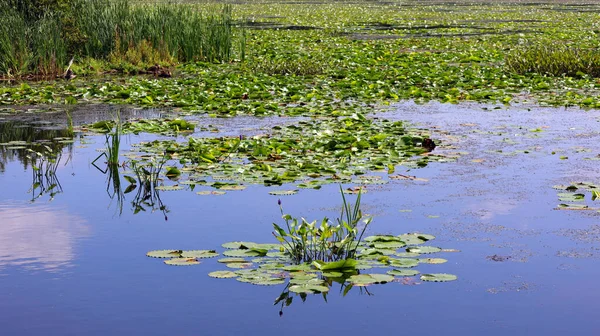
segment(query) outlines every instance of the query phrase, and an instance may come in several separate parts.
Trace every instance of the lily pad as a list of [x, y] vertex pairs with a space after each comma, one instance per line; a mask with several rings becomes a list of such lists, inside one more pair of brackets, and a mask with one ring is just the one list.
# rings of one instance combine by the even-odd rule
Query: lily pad
[[174, 191], [181, 190], [185, 189], [183, 187], [178, 185], [173, 185], [175, 186], [158, 186], [155, 188], [156, 190], [165, 191]]
[[455, 275], [444, 273], [433, 273], [431, 274], [422, 274], [420, 278], [422, 281], [437, 282], [442, 282], [453, 281], [457, 279], [457, 276]]
[[153, 250], [155, 251], [151, 251], [146, 254], [148, 257], [157, 258], [168, 258], [181, 257], [182, 250]]
[[196, 194], [201, 195], [223, 195], [227, 193], [223, 191], [198, 191], [200, 192], [196, 192]]
[[439, 264], [446, 263], [447, 261], [446, 259], [440, 258], [424, 258], [422, 259], [418, 259], [419, 263], [434, 264]]
[[213, 271], [215, 272], [211, 272], [208, 274], [210, 277], [217, 278], [234, 278], [238, 276], [238, 275], [231, 271]]
[[297, 194], [298, 190], [272, 190], [274, 191], [269, 191], [270, 196], [271, 195], [280, 196], [285, 196]]
[[437, 247], [429, 246], [420, 246], [418, 247], [410, 247], [406, 249], [407, 252], [416, 253], [426, 254], [435, 253], [442, 251], [442, 249]]
[[329, 287], [322, 285], [303, 284], [299, 284], [297, 285], [293, 285], [289, 287], [289, 291], [292, 292], [300, 294], [325, 293], [329, 291]]
[[246, 186], [240, 185], [224, 185], [219, 188], [220, 190], [233, 191], [238, 191], [246, 189]]
[[182, 251], [181, 256], [181, 257], [186, 258], [211, 258], [220, 255], [213, 250], [190, 250], [188, 251]]
[[416, 270], [400, 270], [394, 269], [392, 270], [386, 272], [386, 273], [391, 275], [398, 276], [403, 276], [401, 277], [410, 276], [414, 276], [420, 274], [420, 272]]
[[185, 266], [201, 264], [199, 263], [201, 262], [194, 258], [172, 258], [174, 259], [165, 260], [164, 263], [168, 265], [181, 266]]

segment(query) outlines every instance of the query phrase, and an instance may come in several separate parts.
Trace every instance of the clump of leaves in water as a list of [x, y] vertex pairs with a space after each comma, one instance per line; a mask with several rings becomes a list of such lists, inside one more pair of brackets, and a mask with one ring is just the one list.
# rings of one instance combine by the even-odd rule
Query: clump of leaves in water
[[318, 265], [323, 265], [318, 262], [331, 262], [344, 261], [335, 268], [343, 268], [349, 264], [348, 259], [354, 258], [361, 239], [372, 218], [368, 218], [364, 221], [364, 225], [360, 231], [358, 227], [363, 217], [360, 207], [361, 195], [360, 191], [354, 205], [348, 203], [340, 186], [343, 203], [340, 217], [336, 221], [336, 225], [331, 223], [326, 216], [318, 226], [316, 220], [310, 223], [303, 218], [299, 219], [284, 213], [280, 201], [278, 202], [285, 224], [285, 228], [273, 223], [275, 237], [282, 245], [285, 252], [295, 263], [310, 262], [316, 261]]
[[[361, 239], [371, 220], [367, 219], [363, 228], [359, 231], [358, 226], [363, 217], [360, 207], [360, 192], [354, 204], [349, 203], [342, 192], [342, 213], [337, 220], [337, 225], [331, 224], [326, 217], [317, 228], [316, 222], [309, 223], [303, 219], [299, 221], [284, 213], [279, 202], [280, 208], [287, 227], [287, 231], [275, 224], [279, 244], [264, 244], [242, 241], [229, 242], [221, 245], [228, 250], [222, 253], [225, 257], [217, 261], [231, 270], [214, 270], [207, 275], [214, 278], [234, 278], [238, 281], [263, 286], [287, 284], [284, 290], [275, 303], [292, 304], [292, 292], [305, 300], [307, 295], [319, 293], [325, 298], [333, 283], [340, 283], [344, 297], [352, 287], [363, 288], [367, 286], [397, 282], [404, 284], [418, 284], [413, 277], [418, 275], [421, 282], [444, 282], [456, 280], [456, 276], [445, 273], [421, 273], [413, 268], [421, 264], [430, 265], [446, 263], [447, 259], [440, 258], [430, 258], [431, 254], [457, 251], [423, 245], [436, 237], [420, 233], [408, 233], [396, 236], [390, 235], [376, 235]], [[202, 259], [215, 257], [220, 254], [214, 250], [157, 250], [146, 253], [148, 257], [166, 259], [163, 263], [173, 266], [190, 266], [200, 264]], [[384, 269], [385, 274], [377, 271], [361, 272], [370, 269]]]

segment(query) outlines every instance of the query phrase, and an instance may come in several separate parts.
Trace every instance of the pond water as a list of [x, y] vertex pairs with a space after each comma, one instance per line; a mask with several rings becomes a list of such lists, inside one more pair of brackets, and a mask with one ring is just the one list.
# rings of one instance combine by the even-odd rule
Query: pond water
[[[201, 196], [190, 190], [160, 192], [157, 202], [134, 215], [133, 194], [125, 194], [122, 207], [114, 196], [106, 174], [92, 164], [104, 146], [105, 136], [76, 134], [74, 143], [55, 142], [52, 148], [62, 153], [55, 173], [39, 182], [23, 149], [2, 148], [0, 154], [0, 335], [9, 335], [313, 335], [330, 334], [363, 335], [377, 334], [520, 335], [597, 334], [600, 330], [596, 312], [600, 309], [598, 285], [600, 248], [599, 203], [586, 194], [587, 211], [557, 210], [560, 191], [552, 187], [585, 181], [600, 182], [599, 111], [529, 107], [431, 104], [417, 105], [407, 101], [377, 116], [407, 121], [432, 131], [432, 136], [440, 145], [433, 153], [461, 152], [456, 162], [432, 163], [421, 169], [397, 168], [396, 173], [418, 176], [428, 181], [405, 180], [368, 188], [362, 199], [365, 211], [375, 216], [369, 234], [420, 232], [435, 234], [434, 246], [461, 250], [445, 254], [446, 264], [418, 266], [420, 271], [457, 274], [457, 282], [432, 283], [415, 280], [352, 289], [345, 297], [333, 286], [325, 302], [320, 295], [309, 295], [305, 302], [297, 299], [280, 314], [280, 306], [272, 305], [285, 286], [256, 286], [229, 279], [213, 279], [206, 274], [220, 268], [215, 258], [203, 260], [201, 265], [185, 267], [168, 266], [146, 256], [147, 251], [161, 249], [219, 249], [221, 243], [235, 240], [273, 242], [272, 223], [281, 220], [276, 197], [267, 192], [278, 188], [255, 185], [220, 196]], [[66, 118], [64, 112], [2, 115], [2, 141], [65, 138]], [[302, 189], [298, 194], [280, 198], [287, 213], [312, 219], [335, 217], [341, 203], [338, 185], [326, 185], [320, 190]], [[201, 135], [266, 133], [271, 125], [291, 123], [294, 119], [246, 119], [196, 119], [214, 125], [221, 132]], [[111, 107], [95, 106], [72, 112], [75, 125], [111, 118]], [[153, 118], [171, 114], [156, 110], [124, 110], [122, 118]], [[122, 151], [138, 142], [166, 137], [145, 134], [122, 136]]]

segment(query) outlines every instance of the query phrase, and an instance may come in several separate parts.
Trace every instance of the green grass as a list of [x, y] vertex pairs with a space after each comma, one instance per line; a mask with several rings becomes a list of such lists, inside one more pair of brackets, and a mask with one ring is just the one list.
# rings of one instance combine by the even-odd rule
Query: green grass
[[137, 66], [194, 61], [223, 62], [231, 59], [233, 46], [233, 29], [230, 6], [215, 6], [201, 10], [194, 6], [170, 4], [147, 5], [143, 4], [132, 4], [127, 0], [71, 0], [69, 11], [47, 11], [39, 18], [29, 16], [12, 6], [0, 3], [0, 59], [0, 76], [10, 77], [31, 74], [48, 76], [61, 74], [71, 58], [108, 60], [114, 63], [133, 63]]
[[516, 73], [521, 74], [535, 73], [544, 75], [557, 76], [582, 77], [583, 76], [600, 77], [600, 51], [597, 49], [586, 49], [574, 46], [559, 44], [549, 44], [547, 45], [535, 45], [518, 48], [507, 55], [506, 62], [507, 68]]

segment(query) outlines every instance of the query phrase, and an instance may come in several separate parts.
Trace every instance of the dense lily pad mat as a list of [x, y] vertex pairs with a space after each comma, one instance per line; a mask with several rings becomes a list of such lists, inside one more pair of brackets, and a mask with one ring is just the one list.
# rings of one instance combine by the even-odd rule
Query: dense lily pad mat
[[[221, 266], [225, 266], [230, 269], [211, 271], [208, 275], [215, 278], [235, 278], [239, 281], [263, 286], [287, 284], [284, 294], [287, 291], [301, 295], [321, 293], [327, 293], [333, 283], [337, 282], [345, 286], [365, 286], [397, 282], [400, 278], [417, 276], [421, 273], [414, 268], [422, 264], [440, 264], [446, 259], [435, 258], [417, 258], [422, 255], [414, 249], [419, 249], [425, 253], [441, 253], [442, 249], [424, 244], [435, 238], [431, 234], [411, 233], [396, 236], [388, 235], [380, 235], [368, 237], [359, 245], [357, 258], [334, 262], [326, 262], [314, 261], [310, 263], [295, 264], [284, 252], [280, 244], [260, 244], [252, 242], [229, 242], [222, 245], [226, 249], [222, 254], [228, 257], [217, 260]], [[220, 254], [214, 250], [155, 250], [147, 253], [148, 257], [165, 259], [165, 264], [176, 266], [187, 266], [200, 264], [200, 259], [216, 257]], [[457, 280], [457, 276], [444, 273], [427, 273], [420, 276], [422, 281], [441, 282]], [[380, 269], [384, 273], [376, 273]]]
[[[351, 182], [361, 184], [384, 184], [380, 176], [364, 177], [352, 180], [351, 176], [364, 174], [370, 171], [379, 170], [392, 174], [399, 163], [411, 168], [425, 167], [430, 161], [449, 160], [446, 156], [432, 154], [419, 145], [429, 136], [427, 131], [408, 128], [403, 122], [373, 119], [357, 114], [349, 117], [309, 120], [293, 125], [273, 127], [270, 134], [247, 137], [242, 136], [236, 137], [204, 138], [188, 137], [184, 143], [173, 140], [159, 140], [140, 144], [134, 148], [137, 153], [128, 154], [130, 158], [142, 160], [152, 157], [170, 157], [182, 165], [180, 171], [188, 173], [190, 184], [203, 184], [226, 190], [244, 189], [236, 185], [240, 183], [259, 183], [269, 185], [302, 181], [297, 187], [318, 189], [322, 184], [338, 182]], [[296, 190], [271, 191], [273, 195], [295, 194]]]
[[[127, 78], [77, 78], [71, 82], [50, 82], [0, 86], [0, 104], [32, 104], [98, 102], [109, 102], [151, 106], [177, 107], [218, 115], [252, 114], [323, 115], [354, 113], [358, 110], [370, 110], [373, 103], [388, 103], [402, 99], [437, 100], [446, 102], [473, 101], [497, 101], [506, 103], [525, 100], [554, 105], [600, 106], [595, 79], [581, 73], [573, 77], [549, 76], [543, 73], [515, 74], [505, 66], [505, 59], [514, 49], [529, 45], [572, 44], [584, 49], [595, 48], [600, 41], [597, 32], [587, 24], [596, 20], [595, 7], [585, 10], [560, 5], [536, 4], [527, 6], [486, 4], [458, 6], [439, 4], [420, 4], [358, 2], [351, 4], [341, 3], [319, 4], [312, 3], [285, 4], [246, 3], [233, 6], [233, 14], [247, 30], [245, 61], [223, 64], [191, 63], [180, 65], [172, 79], [158, 79], [151, 76]], [[288, 27], [306, 27], [315, 29], [293, 29]], [[258, 29], [270, 26], [280, 29]]]

